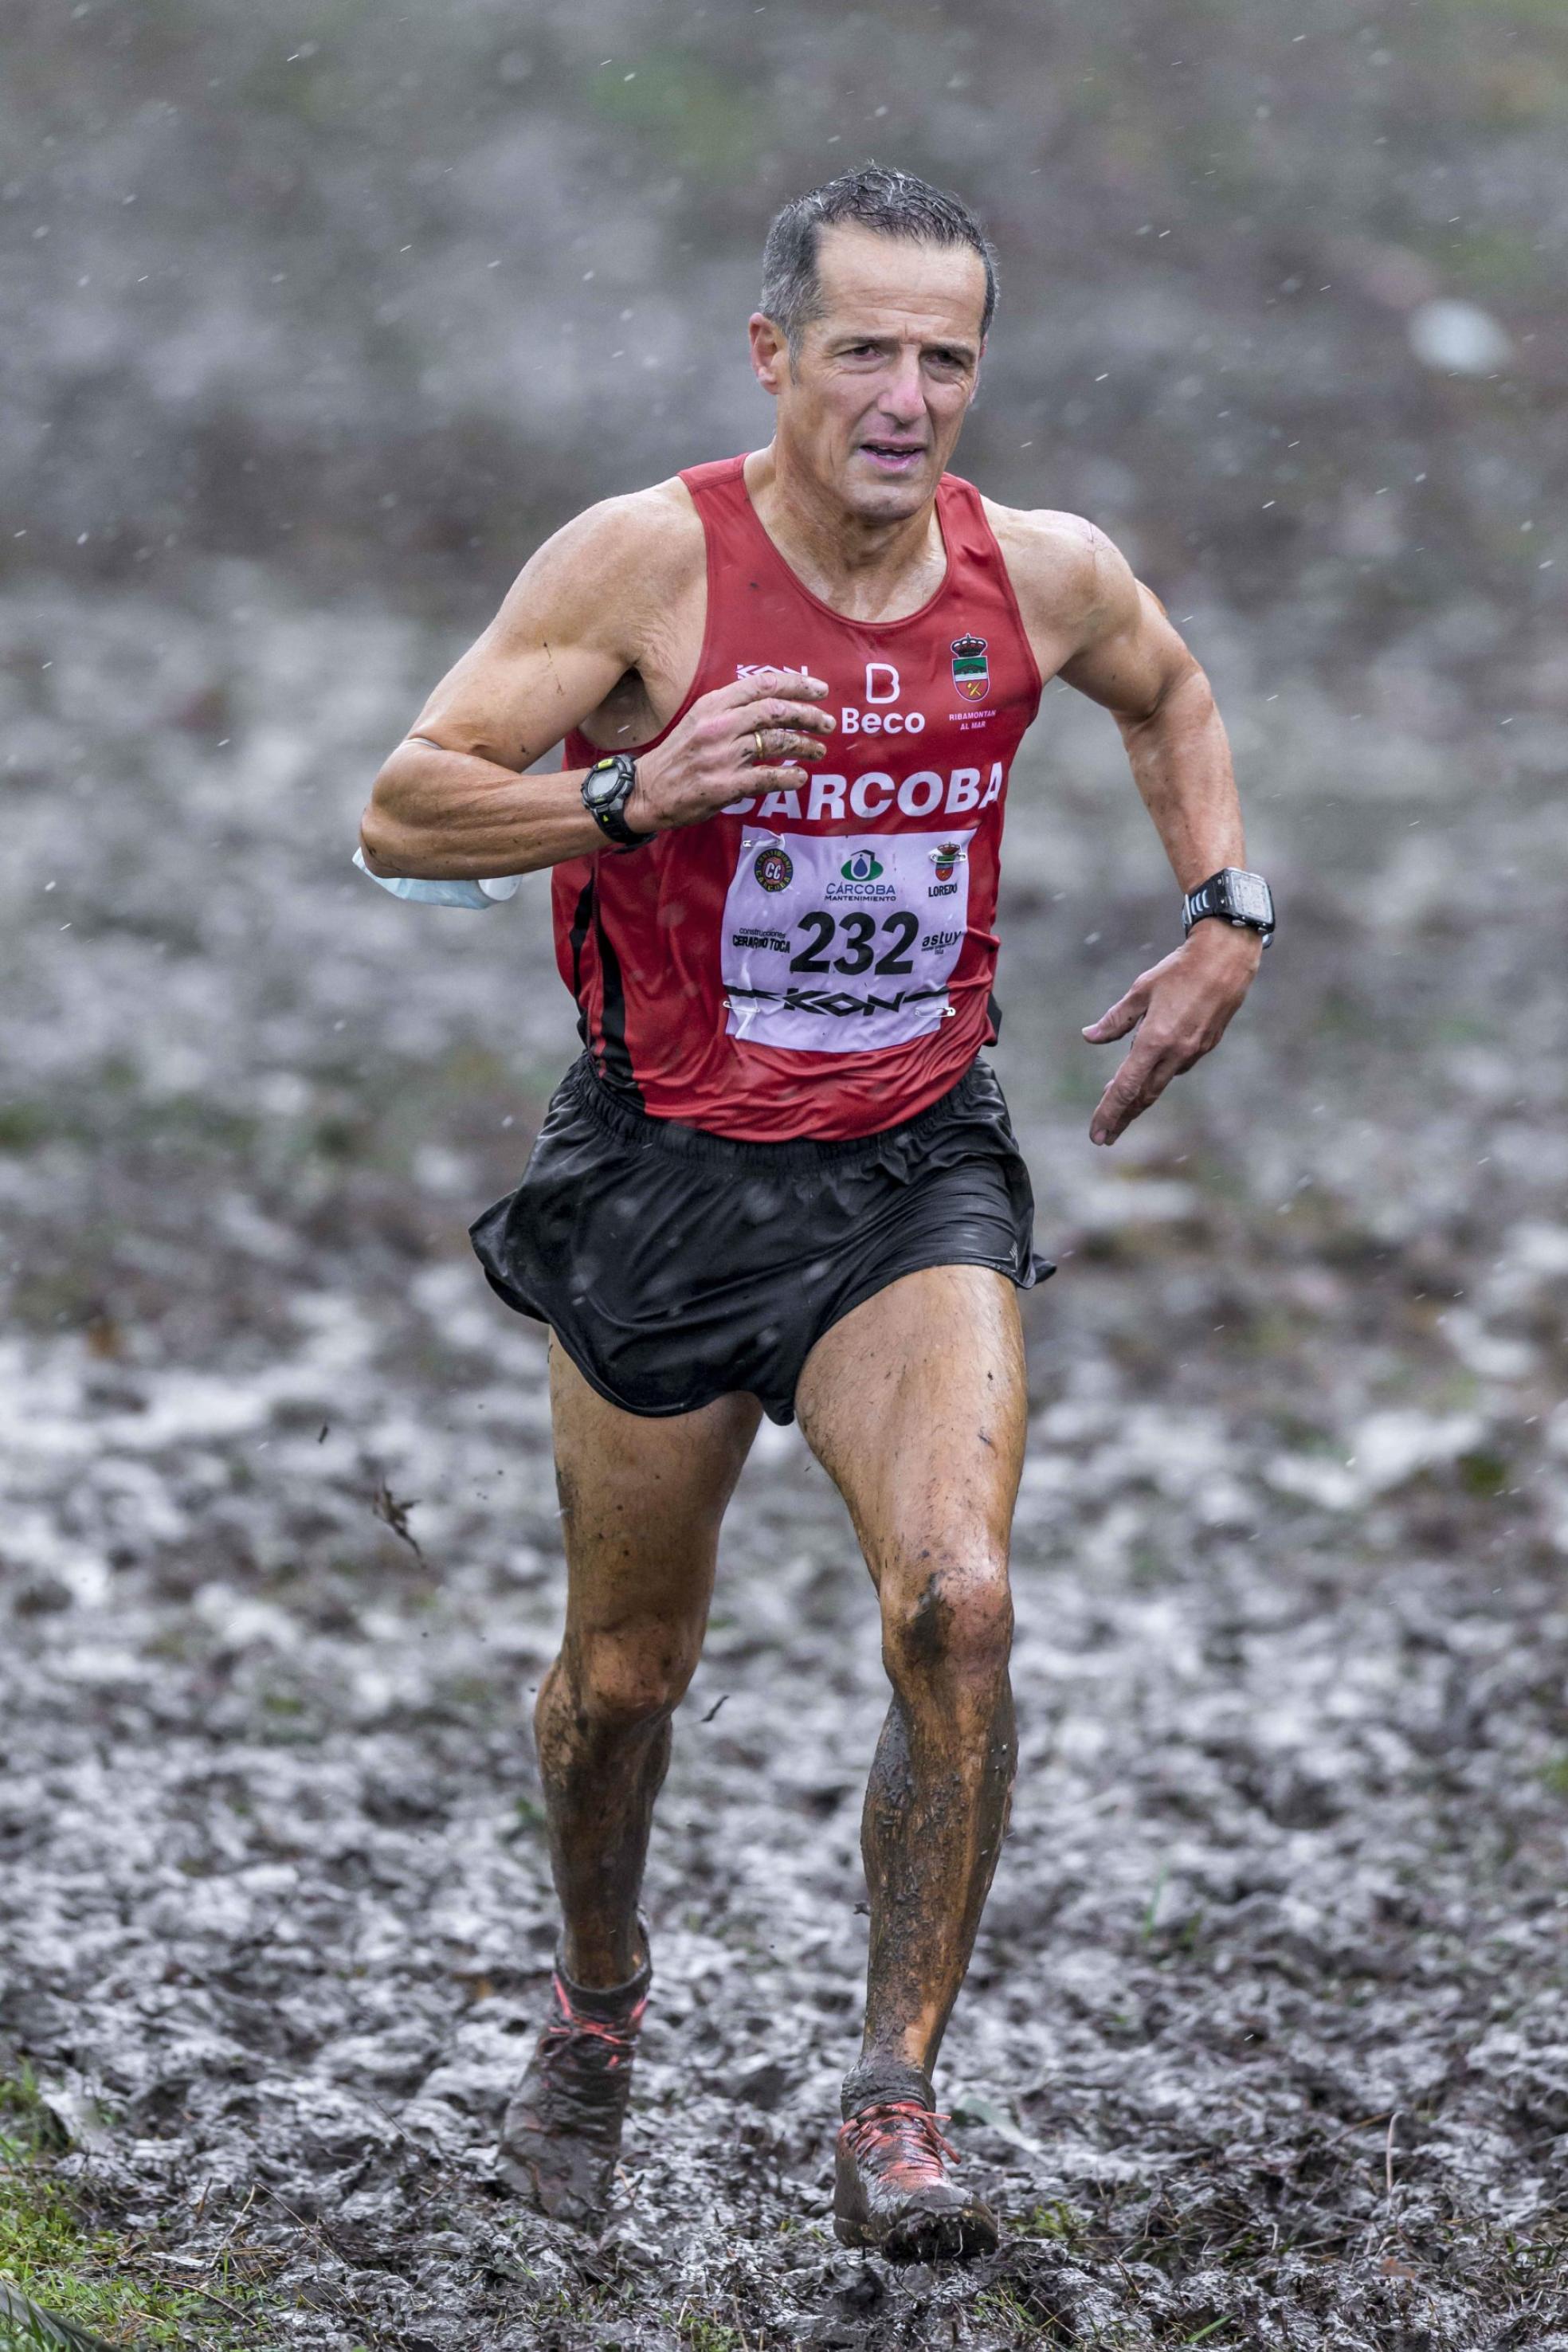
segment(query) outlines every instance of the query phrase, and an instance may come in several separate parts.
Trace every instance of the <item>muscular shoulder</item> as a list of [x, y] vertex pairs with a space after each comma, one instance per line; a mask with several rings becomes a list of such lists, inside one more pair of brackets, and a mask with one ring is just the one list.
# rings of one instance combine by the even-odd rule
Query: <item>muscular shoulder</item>
[[606, 499], [588, 509], [555, 533], [537, 553], [528, 570], [549, 570], [563, 584], [584, 579], [602, 588], [607, 572], [650, 583], [655, 593], [675, 585], [703, 560], [703, 530], [689, 491], [677, 477], [648, 488]]
[[705, 576], [703, 528], [689, 493], [678, 477], [596, 504], [554, 532], [526, 564], [502, 606], [495, 626], [503, 635], [518, 632], [531, 635], [549, 626], [561, 639], [612, 648], [633, 666], [644, 639]]
[[984, 509], [1004, 557], [1025, 625], [1037, 648], [1056, 651], [1058, 664], [1094, 638], [1123, 625], [1138, 612], [1141, 593], [1130, 565], [1107, 535], [1086, 518], [1059, 510], [1011, 509], [986, 499]]

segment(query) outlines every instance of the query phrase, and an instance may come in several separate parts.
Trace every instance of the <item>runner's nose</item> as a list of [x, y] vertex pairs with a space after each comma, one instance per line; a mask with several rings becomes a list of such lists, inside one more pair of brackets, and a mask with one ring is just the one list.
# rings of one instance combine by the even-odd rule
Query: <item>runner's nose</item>
[[908, 351], [900, 353], [889, 377], [879, 388], [879, 409], [880, 421], [891, 427], [906, 430], [920, 421], [923, 413], [923, 398], [919, 352]]

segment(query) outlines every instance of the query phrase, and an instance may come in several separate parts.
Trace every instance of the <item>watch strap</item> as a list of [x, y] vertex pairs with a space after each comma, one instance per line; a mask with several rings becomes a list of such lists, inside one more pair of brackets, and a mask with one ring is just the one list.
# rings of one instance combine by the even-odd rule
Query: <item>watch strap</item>
[[1267, 948], [1276, 927], [1272, 894], [1264, 877], [1247, 869], [1226, 867], [1221, 869], [1183, 898], [1184, 936], [1189, 935], [1195, 921], [1210, 917], [1257, 931]]
[[[585, 774], [582, 789], [583, 803], [605, 838], [617, 848], [629, 849], [642, 845], [654, 836], [636, 831], [626, 821], [624, 811], [637, 783], [636, 756], [628, 752], [615, 752], [595, 762]], [[610, 770], [616, 772], [616, 782], [614, 791], [595, 796], [589, 792], [595, 779], [605, 777]]]

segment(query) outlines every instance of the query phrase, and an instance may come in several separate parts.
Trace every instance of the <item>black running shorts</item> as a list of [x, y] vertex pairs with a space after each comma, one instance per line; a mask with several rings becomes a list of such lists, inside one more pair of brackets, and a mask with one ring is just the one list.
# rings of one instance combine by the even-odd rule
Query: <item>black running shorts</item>
[[589, 1383], [612, 1402], [639, 1416], [679, 1415], [735, 1391], [756, 1394], [773, 1421], [789, 1423], [802, 1368], [816, 1340], [850, 1310], [907, 1273], [942, 1265], [994, 1267], [1026, 1289], [1053, 1269], [1032, 1253], [1033, 1192], [995, 1076], [977, 1061], [947, 1096], [908, 1123], [860, 1139], [777, 1143], [740, 1142], [647, 1116], [607, 1092], [584, 1056], [557, 1088], [519, 1189], [479, 1216], [470, 1234], [487, 1277], [508, 1305], [549, 1325]]

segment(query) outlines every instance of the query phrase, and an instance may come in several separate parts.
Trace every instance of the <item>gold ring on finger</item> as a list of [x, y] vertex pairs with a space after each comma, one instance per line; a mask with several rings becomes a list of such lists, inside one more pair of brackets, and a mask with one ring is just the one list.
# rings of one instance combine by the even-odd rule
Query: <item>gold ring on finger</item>
[[759, 725], [752, 730], [754, 747], [754, 764], [761, 765], [768, 764], [769, 756], [765, 743], [763, 728]]

